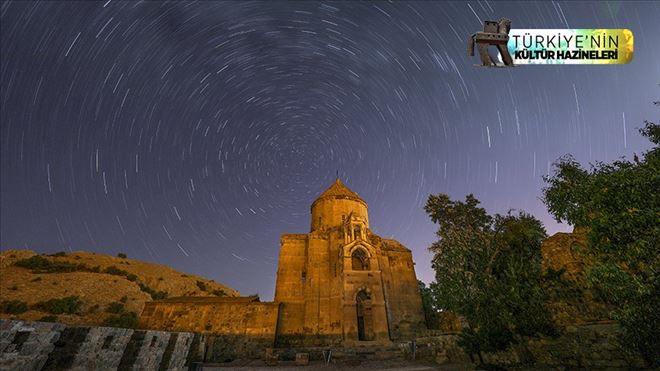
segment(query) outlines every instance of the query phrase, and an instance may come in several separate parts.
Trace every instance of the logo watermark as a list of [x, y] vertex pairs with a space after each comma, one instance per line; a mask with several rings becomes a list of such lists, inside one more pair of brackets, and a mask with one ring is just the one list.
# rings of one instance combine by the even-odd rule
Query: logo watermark
[[[627, 64], [632, 60], [634, 52], [634, 37], [632, 31], [628, 29], [511, 29], [511, 21], [504, 19], [498, 21], [484, 21], [484, 31], [472, 34], [468, 42], [468, 55], [473, 56], [475, 43], [479, 52], [480, 58], [483, 66], [494, 67], [510, 67], [516, 65], [581, 64]], [[489, 54], [489, 46], [495, 46], [499, 52], [498, 59]]]

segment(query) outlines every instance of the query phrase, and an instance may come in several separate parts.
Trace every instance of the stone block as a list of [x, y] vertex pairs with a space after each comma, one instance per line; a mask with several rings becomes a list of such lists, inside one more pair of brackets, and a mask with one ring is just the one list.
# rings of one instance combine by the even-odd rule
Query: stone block
[[278, 358], [277, 355], [273, 354], [266, 354], [263, 359], [265, 365], [270, 366], [277, 366], [278, 362]]
[[309, 353], [296, 353], [296, 355], [295, 364], [299, 366], [305, 366], [309, 364]]
[[443, 364], [449, 361], [446, 350], [441, 350], [437, 352], [435, 358], [435, 362], [439, 364]]
[[189, 333], [176, 333], [149, 331], [137, 331], [126, 329], [102, 327], [66, 326], [61, 324], [15, 321], [0, 321], [1, 326], [0, 336], [3, 340], [3, 349], [0, 353], [0, 370], [22, 370], [63, 369], [75, 371], [92, 370], [127, 370], [136, 369], [153, 370], [164, 369], [176, 371], [188, 370], [194, 357], [188, 359], [189, 353], [199, 351], [199, 347], [203, 347], [203, 340], [190, 341], [200, 336]]

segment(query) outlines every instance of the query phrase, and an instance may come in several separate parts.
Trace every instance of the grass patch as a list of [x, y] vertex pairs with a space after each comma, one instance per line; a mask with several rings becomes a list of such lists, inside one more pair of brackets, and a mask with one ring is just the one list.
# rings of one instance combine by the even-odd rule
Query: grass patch
[[80, 309], [82, 305], [82, 300], [77, 296], [69, 296], [62, 298], [56, 299], [52, 299], [42, 302], [36, 304], [36, 308], [47, 312], [53, 314], [76, 314]]
[[138, 317], [136, 313], [132, 312], [125, 312], [115, 315], [111, 315], [103, 321], [102, 326], [112, 327], [127, 328], [136, 328], [138, 321]]
[[212, 291], [212, 294], [216, 296], [221, 297], [227, 296], [226, 292], [224, 290], [220, 289], [216, 289]]
[[139, 282], [138, 284], [140, 288], [142, 291], [147, 293], [151, 296], [153, 300], [158, 300], [165, 299], [168, 297], [168, 293], [164, 291], [157, 291], [148, 286], [143, 283]]
[[28, 310], [28, 304], [25, 302], [17, 300], [8, 300], [10, 301], [5, 300], [5, 301], [0, 302], [0, 312], [10, 314], [22, 314]]
[[111, 302], [106, 309], [106, 312], [115, 314], [119, 314], [124, 312], [125, 311], [125, 307], [123, 303], [119, 302]]
[[13, 265], [20, 267], [31, 269], [32, 273], [62, 273], [89, 270], [85, 264], [78, 264], [67, 262], [50, 261], [50, 260], [38, 255], [35, 255], [29, 258], [19, 260]]
[[196, 283], [197, 287], [202, 291], [207, 291], [207, 287], [205, 283], [202, 281], [197, 280]]
[[37, 321], [44, 322], [56, 322], [58, 321], [58, 317], [54, 315], [47, 315], [42, 317]]
[[115, 266], [110, 266], [105, 269], [104, 269], [103, 273], [114, 275], [124, 276], [128, 276], [129, 274], [127, 271], [120, 269]]

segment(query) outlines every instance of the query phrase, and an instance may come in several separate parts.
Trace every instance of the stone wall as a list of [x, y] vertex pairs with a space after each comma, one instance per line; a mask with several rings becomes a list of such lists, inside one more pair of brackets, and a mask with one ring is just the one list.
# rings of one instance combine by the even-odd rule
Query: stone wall
[[424, 336], [416, 339], [416, 353], [418, 358], [434, 359], [438, 363], [464, 363], [468, 362], [489, 364], [509, 369], [533, 370], [538, 369], [566, 369], [615, 370], [646, 369], [647, 367], [643, 360], [620, 343], [621, 328], [615, 323], [596, 323], [577, 326], [568, 326], [562, 329], [561, 335], [556, 338], [529, 339], [526, 343], [514, 346], [504, 352], [484, 353], [470, 357], [457, 345], [459, 334], [441, 334], [430, 331]]
[[307, 257], [307, 245], [308, 235], [304, 234], [290, 234], [281, 236], [281, 245], [280, 250], [274, 301], [283, 303], [280, 310], [279, 333], [278, 341], [286, 343], [295, 343], [298, 336], [303, 333], [305, 304], [304, 285], [307, 279], [307, 272], [305, 268]]
[[211, 334], [228, 335], [243, 335], [268, 338], [274, 342], [276, 331], [279, 308], [279, 304], [272, 302], [262, 302], [256, 297], [219, 297], [215, 298], [207, 297], [181, 297], [149, 302], [147, 302], [139, 320], [138, 327], [144, 329], [156, 329], [170, 331], [188, 331]]
[[390, 335], [393, 341], [413, 339], [419, 332], [426, 329], [424, 314], [411, 251], [395, 240], [384, 239], [380, 242], [382, 275], [387, 305], [387, 312], [390, 329]]
[[611, 319], [610, 312], [611, 310], [599, 296], [597, 291], [589, 287], [586, 282], [585, 269], [590, 263], [589, 259], [584, 253], [587, 246], [587, 232], [578, 230], [571, 233], [558, 233], [544, 240], [541, 246], [542, 260], [542, 270], [544, 274], [542, 285], [547, 297], [546, 304], [555, 323], [561, 326], [578, 325]]
[[139, 321], [138, 327], [144, 329], [156, 329], [170, 331], [190, 331], [207, 334], [207, 361], [214, 362], [222, 362], [240, 358], [259, 358], [263, 356], [265, 349], [274, 347], [276, 338], [280, 304], [272, 302], [260, 302], [257, 297], [238, 297], [234, 298], [226, 297], [211, 298], [205, 297], [180, 297], [146, 303], [145, 307]]
[[544, 240], [541, 247], [542, 261], [541, 263], [543, 272], [551, 269], [556, 271], [563, 270], [566, 278], [574, 280], [581, 280], [587, 261], [581, 252], [586, 248], [587, 240], [587, 236], [585, 231], [575, 231], [571, 233], [565, 233], [559, 232], [549, 237]]
[[205, 337], [194, 333], [151, 331], [101, 327], [67, 326], [63, 324], [26, 321], [12, 321], [0, 320], [0, 370], [117, 370], [187, 370], [197, 362], [202, 361], [205, 353]]
[[369, 222], [368, 209], [366, 203], [361, 200], [357, 200], [353, 198], [343, 198], [332, 197], [328, 198], [318, 198], [313, 204], [311, 210], [311, 231], [316, 231], [320, 229], [330, 229], [343, 224], [342, 215], [346, 216], [351, 214], [358, 218], [360, 218], [366, 222], [366, 227], [369, 228]]

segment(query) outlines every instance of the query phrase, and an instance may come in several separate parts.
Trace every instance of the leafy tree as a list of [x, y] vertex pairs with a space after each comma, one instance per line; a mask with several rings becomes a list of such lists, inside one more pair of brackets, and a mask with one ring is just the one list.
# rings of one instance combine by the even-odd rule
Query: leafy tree
[[645, 127], [639, 131], [654, 144], [653, 148], [644, 154], [640, 160], [635, 154], [633, 161], [622, 159], [609, 163], [597, 162], [587, 171], [569, 155], [559, 159], [551, 176], [545, 177], [547, 187], [543, 190], [545, 203], [556, 220], [565, 221], [588, 232], [588, 245], [584, 254], [588, 255], [593, 263], [586, 271], [588, 283], [600, 290], [606, 300], [616, 308], [612, 314], [624, 328], [624, 343], [633, 345], [653, 367], [660, 366], [660, 196], [660, 125], [647, 121]]
[[429, 196], [425, 209], [434, 223], [440, 225], [436, 235], [440, 238], [429, 248], [434, 254], [432, 265], [436, 273], [436, 281], [431, 286], [436, 307], [448, 310], [463, 316], [470, 326], [462, 331], [460, 345], [469, 353], [503, 350], [521, 341], [523, 336], [550, 335], [555, 333], [549, 314], [544, 305], [541, 287], [540, 251], [541, 241], [547, 236], [541, 222], [524, 212], [492, 216], [479, 206], [479, 201], [472, 195], [466, 196], [465, 201], [454, 201], [444, 194]]

